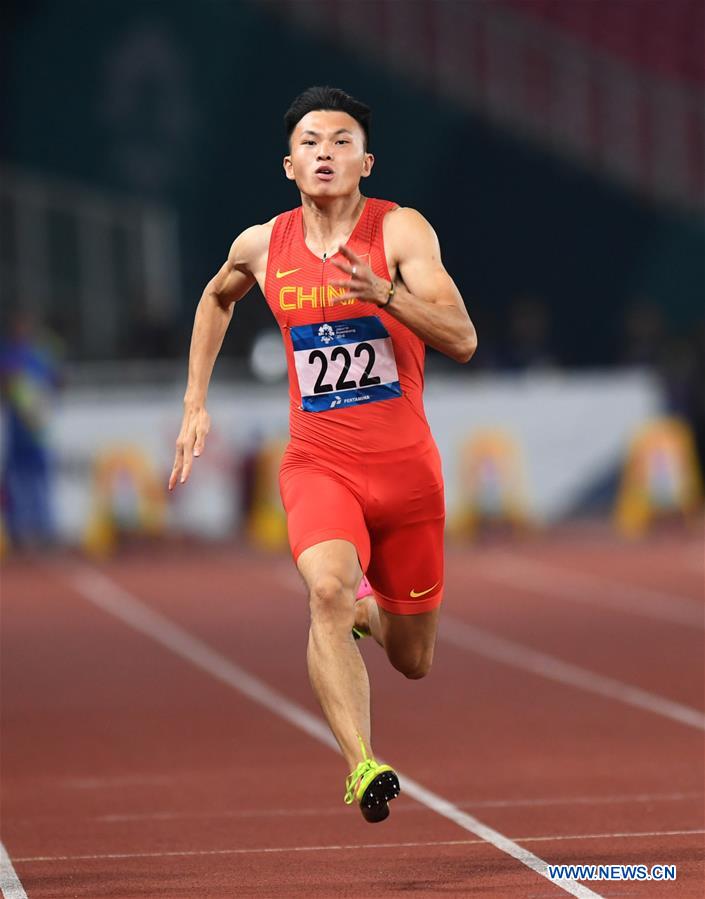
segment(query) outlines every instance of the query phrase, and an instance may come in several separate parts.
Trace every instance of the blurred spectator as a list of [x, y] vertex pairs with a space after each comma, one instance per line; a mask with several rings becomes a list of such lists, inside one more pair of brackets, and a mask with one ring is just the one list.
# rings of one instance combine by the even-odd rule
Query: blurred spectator
[[689, 336], [671, 339], [665, 345], [659, 370], [663, 380], [669, 412], [681, 417], [688, 423], [692, 430], [701, 474], [705, 475], [705, 322], [701, 322], [697, 327], [693, 328]]
[[48, 417], [54, 396], [60, 385], [60, 365], [56, 344], [38, 325], [30, 313], [17, 311], [11, 318], [7, 338], [0, 341], [0, 392], [2, 399], [4, 440], [1, 479], [3, 516], [9, 539], [13, 546], [29, 549], [50, 544], [55, 536], [50, 504], [52, 462], [47, 433]]
[[656, 366], [661, 364], [668, 334], [662, 311], [656, 304], [648, 300], [638, 300], [626, 309], [623, 322], [623, 332], [617, 360], [625, 365]]
[[527, 295], [514, 301], [508, 310], [506, 335], [498, 355], [498, 361], [503, 368], [516, 371], [553, 368], [559, 364], [552, 345], [550, 311], [548, 305], [542, 300]]
[[692, 430], [701, 473], [705, 473], [705, 353], [705, 322], [690, 328], [687, 334], [674, 335], [669, 328], [661, 308], [650, 300], [639, 300], [628, 307], [624, 316], [621, 346], [616, 358], [623, 364], [649, 367], [662, 383], [665, 395], [666, 411], [679, 417], [688, 423]]

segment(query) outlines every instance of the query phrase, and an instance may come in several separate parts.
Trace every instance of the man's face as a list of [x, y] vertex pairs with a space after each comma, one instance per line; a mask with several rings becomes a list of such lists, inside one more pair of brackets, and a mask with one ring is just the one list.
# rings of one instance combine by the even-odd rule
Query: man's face
[[295, 181], [302, 193], [310, 196], [324, 198], [348, 195], [356, 191], [361, 177], [366, 177], [370, 174], [375, 158], [365, 151], [364, 132], [359, 123], [345, 112], [327, 110], [309, 112], [297, 124], [290, 138], [290, 154], [284, 157], [284, 167], [287, 179]]

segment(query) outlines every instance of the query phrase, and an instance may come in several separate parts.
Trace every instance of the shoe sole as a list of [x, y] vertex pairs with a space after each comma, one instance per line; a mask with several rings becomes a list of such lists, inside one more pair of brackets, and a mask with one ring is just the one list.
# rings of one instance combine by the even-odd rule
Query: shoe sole
[[398, 778], [394, 771], [386, 771], [376, 776], [367, 787], [360, 802], [360, 807], [363, 817], [370, 823], [378, 823], [386, 819], [389, 815], [389, 808], [388, 803], [400, 794], [400, 786]]

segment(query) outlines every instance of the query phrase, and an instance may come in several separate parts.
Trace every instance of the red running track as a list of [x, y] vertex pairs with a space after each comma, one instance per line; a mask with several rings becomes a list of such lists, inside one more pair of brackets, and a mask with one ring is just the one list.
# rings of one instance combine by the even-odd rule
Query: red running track
[[[289, 558], [260, 557], [231, 549], [129, 554], [102, 567], [100, 577], [81, 561], [6, 565], [3, 579], [2, 652], [2, 840], [12, 862], [0, 876], [4, 896], [53, 897], [168, 897], [503, 897], [522, 899], [570, 895], [527, 865], [526, 858], [559, 864], [677, 864], [676, 882], [583, 882], [593, 896], [702, 897], [704, 878], [703, 634], [704, 630], [702, 546], [690, 538], [669, 538], [629, 547], [593, 535], [450, 550], [444, 628], [430, 677], [413, 683], [396, 674], [371, 640], [362, 644], [372, 680], [375, 751], [437, 797], [493, 830], [490, 842], [403, 792], [386, 823], [372, 827], [342, 802], [344, 764], [331, 748], [221, 678], [223, 666], [256, 692], [263, 683], [316, 718], [320, 717], [305, 676], [306, 608], [301, 587]], [[151, 629], [164, 635], [164, 619], [139, 619], [135, 600], [181, 627], [159, 643]], [[496, 834], [528, 854], [523, 861], [505, 852]], [[187, 657], [205, 643], [203, 659]]]

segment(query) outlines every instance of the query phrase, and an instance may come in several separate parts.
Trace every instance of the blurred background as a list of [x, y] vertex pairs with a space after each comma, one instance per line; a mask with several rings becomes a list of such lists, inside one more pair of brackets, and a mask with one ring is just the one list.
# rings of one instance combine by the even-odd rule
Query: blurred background
[[314, 83], [339, 86], [371, 105], [375, 168], [364, 193], [418, 208], [431, 222], [479, 333], [479, 352], [467, 367], [428, 351], [426, 407], [446, 469], [449, 537], [461, 543], [490, 532], [517, 537], [586, 521], [632, 539], [662, 528], [688, 528], [701, 520], [705, 425], [703, 356], [705, 277], [705, 105], [704, 6], [701, 0], [158, 0], [9, 0], [3, 5], [0, 56], [0, 298], [2, 309], [0, 376], [3, 403], [2, 550], [7, 556], [72, 546], [101, 557], [130, 542], [224, 540], [237, 534], [268, 550], [287, 546], [275, 473], [287, 433], [287, 389], [279, 333], [257, 288], [238, 307], [216, 369], [208, 402], [214, 428], [187, 490], [165, 493], [180, 421], [191, 323], [200, 294], [240, 230], [299, 204], [299, 195], [280, 169], [286, 148], [282, 117], [294, 95]]

